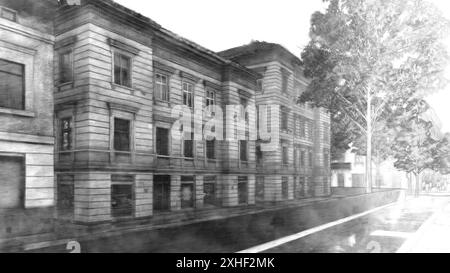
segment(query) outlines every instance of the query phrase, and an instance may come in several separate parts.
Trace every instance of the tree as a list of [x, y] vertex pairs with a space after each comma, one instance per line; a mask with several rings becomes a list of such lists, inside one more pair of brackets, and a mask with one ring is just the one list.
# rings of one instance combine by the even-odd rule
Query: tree
[[408, 173], [412, 173], [415, 177], [415, 195], [418, 196], [420, 192], [420, 176], [423, 171], [427, 169], [434, 170], [439, 170], [442, 158], [449, 153], [447, 149], [448, 145], [447, 138], [434, 134], [433, 127], [435, 126], [432, 121], [424, 119], [423, 115], [428, 110], [429, 106], [423, 101], [411, 103], [411, 107], [404, 107], [402, 115], [398, 115], [395, 128], [397, 129], [395, 143], [392, 147], [396, 161], [394, 164], [395, 167]]
[[345, 120], [351, 120], [351, 125], [345, 129], [344, 134], [350, 134], [352, 140], [362, 135], [365, 139], [366, 153], [366, 181], [367, 191], [371, 192], [372, 140], [377, 123], [386, 119], [400, 106], [408, 100], [423, 96], [441, 88], [445, 85], [444, 71], [449, 59], [445, 45], [441, 42], [449, 28], [449, 22], [430, 3], [418, 0], [323, 0], [330, 3], [325, 13], [318, 12], [313, 15], [311, 21], [310, 42], [302, 53], [306, 76], [312, 79], [308, 89], [299, 97], [300, 102], [311, 101], [315, 106], [329, 109], [333, 122], [342, 122], [334, 117], [345, 116]]

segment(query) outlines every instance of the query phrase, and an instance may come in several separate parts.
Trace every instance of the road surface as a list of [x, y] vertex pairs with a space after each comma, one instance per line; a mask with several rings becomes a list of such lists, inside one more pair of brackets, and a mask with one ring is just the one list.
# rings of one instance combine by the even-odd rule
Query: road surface
[[[344, 216], [336, 218], [332, 221], [327, 221], [331, 214], [336, 215], [332, 208], [323, 204], [315, 206], [313, 212], [307, 211], [301, 213], [301, 219], [275, 221], [276, 215], [267, 215], [263, 214], [237, 217], [231, 219], [208, 222], [160, 230], [144, 231], [113, 237], [78, 242], [81, 252], [120, 252], [143, 253], [231, 253], [235, 252], [296, 253], [322, 252], [341, 253], [347, 252], [354, 253], [367, 253], [374, 252], [391, 253], [395, 252], [432, 216], [434, 212], [450, 203], [450, 197], [440, 196], [427, 196], [417, 199], [413, 199], [391, 205], [360, 213], [344, 212]], [[30, 252], [69, 252], [65, 243], [60, 245], [30, 250]], [[296, 215], [290, 216], [289, 211], [276, 213], [286, 213], [290, 219]]]

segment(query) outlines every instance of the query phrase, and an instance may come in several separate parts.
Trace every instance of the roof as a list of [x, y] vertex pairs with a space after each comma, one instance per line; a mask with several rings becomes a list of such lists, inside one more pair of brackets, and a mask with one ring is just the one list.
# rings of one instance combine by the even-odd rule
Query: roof
[[298, 57], [281, 45], [279, 44], [262, 41], [253, 41], [248, 44], [236, 47], [226, 50], [219, 52], [218, 54], [223, 57], [232, 60], [248, 55], [252, 55], [259, 52], [279, 51], [286, 55], [293, 60], [299, 65], [302, 65], [302, 61]]
[[93, 2], [97, 1], [102, 2], [109, 5], [113, 7], [150, 25], [157, 30], [158, 30], [163, 34], [168, 36], [178, 41], [192, 49], [200, 52], [216, 59], [220, 62], [224, 64], [231, 65], [239, 69], [244, 71], [253, 76], [258, 77], [258, 75], [253, 71], [242, 65], [238, 63], [228, 59], [221, 56], [217, 53], [202, 46], [167, 29], [164, 28], [156, 22], [151, 19], [124, 6], [112, 0], [87, 0]]

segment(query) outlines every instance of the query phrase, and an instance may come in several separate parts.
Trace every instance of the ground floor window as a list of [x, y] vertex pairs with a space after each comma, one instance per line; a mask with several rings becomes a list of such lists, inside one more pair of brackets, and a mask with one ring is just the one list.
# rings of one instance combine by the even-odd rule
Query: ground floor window
[[216, 177], [214, 176], [212, 177], [204, 177], [204, 183], [203, 187], [204, 191], [204, 204], [207, 205], [211, 205], [215, 206], [219, 205], [218, 199], [217, 196], [217, 188]]
[[9, 209], [22, 208], [24, 207], [25, 175], [25, 168], [24, 157], [17, 156], [0, 156], [0, 209]]
[[168, 175], [156, 175], [158, 176], [154, 176], [153, 189], [153, 209], [156, 211], [168, 211], [170, 208], [170, 193], [171, 177]]
[[298, 177], [298, 178], [295, 185], [295, 198], [303, 198], [305, 195], [305, 177]]
[[263, 202], [264, 200], [264, 193], [265, 195], [264, 188], [264, 177], [260, 176], [262, 177], [256, 177], [256, 202]]
[[345, 187], [345, 175], [342, 173], [338, 173], [337, 177], [338, 181], [338, 187]]
[[238, 179], [238, 203], [241, 204], [247, 204], [248, 202], [248, 178], [245, 176], [239, 176]]
[[112, 217], [127, 217], [133, 215], [134, 199], [133, 191], [134, 177], [127, 175], [112, 175], [111, 182], [111, 211]]
[[364, 187], [365, 185], [365, 179], [364, 174], [352, 174], [352, 186], [355, 187]]
[[306, 182], [307, 186], [308, 194], [310, 196], [314, 196], [315, 194], [314, 184], [314, 180], [313, 177], [308, 177]]
[[289, 196], [288, 185], [288, 177], [282, 177], [282, 199], [287, 200]]
[[57, 204], [58, 216], [69, 216], [73, 215], [74, 209], [74, 175], [58, 175], [57, 180]]
[[195, 195], [194, 176], [182, 176], [181, 179], [181, 208], [192, 208], [194, 207], [195, 199]]

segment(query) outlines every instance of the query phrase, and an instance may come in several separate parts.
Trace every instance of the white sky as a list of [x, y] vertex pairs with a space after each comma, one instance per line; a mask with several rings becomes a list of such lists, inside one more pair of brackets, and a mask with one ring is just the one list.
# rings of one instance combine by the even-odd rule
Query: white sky
[[[318, 10], [322, 10], [326, 7], [321, 0], [302, 1], [298, 0], [191, 0], [167, 0], [159, 1], [137, 0], [115, 0], [119, 3], [152, 19], [164, 27], [213, 51], [219, 51], [249, 43], [252, 40], [256, 40], [279, 43], [299, 57], [302, 48], [309, 42], [309, 36], [310, 18], [312, 13]], [[442, 122], [444, 132], [450, 132], [450, 84], [447, 89], [431, 96], [428, 100], [435, 110]], [[450, 20], [450, 0], [429, 0], [437, 5]], [[447, 42], [450, 51], [450, 37]], [[450, 79], [450, 67], [447, 74]]]

